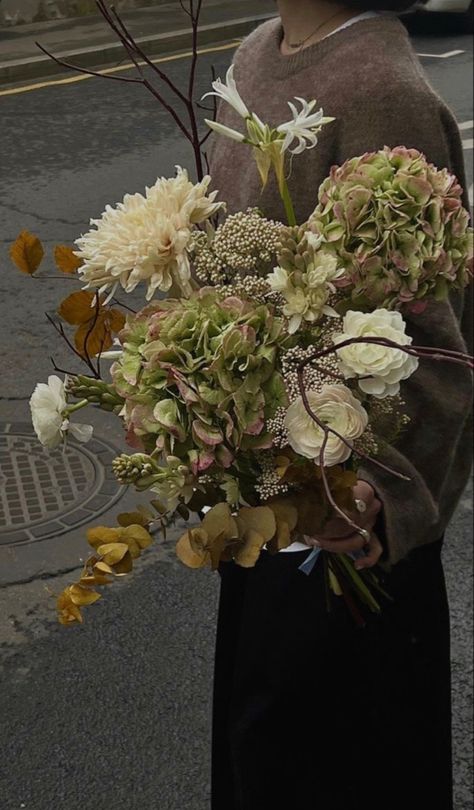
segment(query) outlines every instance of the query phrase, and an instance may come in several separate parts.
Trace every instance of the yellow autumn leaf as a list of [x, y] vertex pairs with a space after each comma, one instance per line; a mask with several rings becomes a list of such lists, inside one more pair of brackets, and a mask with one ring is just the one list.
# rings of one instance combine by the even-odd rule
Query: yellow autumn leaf
[[125, 315], [119, 310], [106, 308], [97, 302], [96, 294], [85, 290], [80, 290], [71, 294], [61, 302], [58, 312], [61, 318], [71, 325], [77, 326], [74, 338], [75, 347], [82, 356], [94, 357], [101, 353], [110, 349], [113, 344], [113, 336], [121, 331], [125, 323]]
[[262, 506], [258, 507], [242, 507], [239, 511], [236, 517], [236, 521], [239, 531], [239, 536], [243, 537], [245, 533], [251, 530], [258, 533], [263, 539], [264, 543], [270, 541], [276, 532], [276, 520], [273, 511], [268, 506]]
[[88, 542], [93, 548], [98, 549], [99, 546], [110, 543], [119, 542], [121, 535], [121, 529], [99, 526], [97, 527], [93, 527], [88, 529], [86, 534]]
[[80, 608], [72, 601], [70, 593], [70, 585], [58, 597], [56, 602], [58, 613], [58, 619], [61, 624], [66, 625], [78, 622], [82, 624], [83, 620]]
[[82, 260], [74, 255], [73, 248], [66, 245], [60, 244], [55, 247], [54, 254], [54, 258], [56, 266], [60, 271], [67, 274], [74, 274], [82, 264]]
[[[176, 547], [176, 553], [181, 562], [188, 567], [194, 569], [198, 569], [206, 566], [210, 561], [210, 555], [208, 551], [204, 549], [204, 545], [207, 541], [207, 533], [200, 529], [189, 529], [178, 541]], [[202, 531], [202, 535], [196, 534]]]
[[107, 543], [98, 547], [97, 552], [105, 563], [110, 566], [114, 566], [122, 560], [129, 550], [127, 543], [117, 542], [113, 542], [111, 543]]
[[110, 565], [101, 560], [100, 560], [94, 564], [94, 576], [97, 576], [97, 572], [105, 574], [112, 574], [113, 570]]
[[234, 554], [234, 560], [237, 565], [246, 568], [250, 568], [254, 567], [266, 542], [265, 538], [257, 531], [254, 529], [250, 528], [245, 531], [240, 547], [239, 546]]
[[101, 594], [83, 586], [77, 583], [70, 586], [68, 590], [72, 602], [76, 605], [81, 606], [85, 606], [93, 604], [101, 598]]
[[140, 555], [142, 550], [152, 545], [153, 539], [149, 532], [142, 525], [133, 524], [121, 529], [121, 542], [126, 543], [133, 558], [138, 558]]
[[11, 246], [9, 253], [11, 259], [21, 272], [29, 275], [33, 275], [39, 267], [44, 256], [44, 250], [40, 238], [24, 229]]
[[119, 514], [117, 517], [117, 521], [121, 527], [127, 527], [131, 525], [139, 525], [145, 527], [147, 527], [153, 518], [153, 515], [145, 509], [142, 511], [137, 511]]

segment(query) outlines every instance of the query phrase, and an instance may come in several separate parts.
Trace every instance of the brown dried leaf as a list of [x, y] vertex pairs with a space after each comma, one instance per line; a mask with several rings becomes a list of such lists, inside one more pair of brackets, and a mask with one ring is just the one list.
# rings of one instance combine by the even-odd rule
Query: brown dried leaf
[[258, 532], [251, 528], [249, 528], [245, 533], [242, 539], [242, 543], [235, 553], [234, 556], [235, 563], [240, 566], [246, 568], [250, 568], [254, 567], [260, 555], [262, 549], [266, 542], [264, 537]]
[[70, 586], [68, 590], [70, 595], [71, 601], [78, 606], [85, 606], [93, 604], [101, 598], [101, 594], [83, 586], [77, 583]]
[[119, 542], [121, 535], [121, 529], [99, 526], [97, 527], [93, 527], [87, 530], [87, 540], [90, 545], [97, 550], [99, 546], [110, 543]]
[[257, 532], [263, 539], [263, 543], [270, 541], [276, 532], [276, 521], [275, 516], [271, 508], [264, 506], [258, 507], [242, 507], [239, 511], [236, 517], [236, 521], [239, 531], [239, 536], [242, 538], [248, 531]]
[[39, 267], [44, 256], [44, 250], [40, 238], [24, 229], [11, 246], [9, 253], [11, 259], [21, 272], [29, 275], [33, 275]]
[[56, 266], [61, 272], [68, 274], [74, 274], [83, 263], [81, 259], [74, 255], [73, 248], [66, 245], [60, 244], [55, 247], [54, 254], [54, 258]]
[[97, 550], [98, 554], [102, 557], [102, 561], [112, 567], [116, 566], [124, 557], [129, 550], [128, 545], [122, 542], [113, 542], [111, 543], [107, 543], [98, 547]]
[[85, 290], [79, 290], [69, 295], [61, 302], [58, 313], [63, 320], [72, 325], [79, 325], [87, 323], [93, 319], [95, 315], [95, 310], [93, 303], [96, 297], [95, 293]]
[[179, 559], [188, 567], [194, 569], [198, 569], [206, 566], [210, 561], [210, 555], [208, 551], [202, 551], [198, 553], [194, 551], [191, 545], [190, 530], [183, 535], [178, 541], [176, 547], [176, 552]]

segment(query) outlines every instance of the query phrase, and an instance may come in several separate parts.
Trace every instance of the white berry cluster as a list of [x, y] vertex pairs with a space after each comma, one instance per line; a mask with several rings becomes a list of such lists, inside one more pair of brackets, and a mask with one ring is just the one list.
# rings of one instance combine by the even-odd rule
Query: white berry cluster
[[255, 488], [260, 497], [261, 501], [266, 501], [274, 497], [284, 494], [288, 491], [288, 485], [281, 480], [276, 470], [276, 458], [273, 453], [263, 453], [259, 455], [258, 463], [261, 469], [261, 473], [256, 483]]
[[265, 276], [272, 268], [276, 261], [277, 249], [283, 224], [264, 218], [256, 208], [250, 208], [243, 212], [239, 212], [230, 216], [216, 230], [213, 239], [203, 235], [195, 240], [194, 246], [195, 254], [195, 270], [199, 281], [215, 286], [245, 279], [247, 276], [260, 277]]

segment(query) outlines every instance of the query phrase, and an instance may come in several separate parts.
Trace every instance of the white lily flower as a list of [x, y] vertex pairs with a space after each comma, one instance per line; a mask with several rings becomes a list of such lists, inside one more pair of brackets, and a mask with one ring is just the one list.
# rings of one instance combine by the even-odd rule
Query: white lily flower
[[241, 117], [245, 119], [250, 117], [250, 112], [239, 94], [234, 77], [234, 65], [231, 65], [226, 75], [226, 81], [225, 83], [219, 78], [212, 83], [213, 91], [205, 94], [202, 98], [203, 99], [209, 96], [215, 96], [227, 102]]
[[[282, 152], [290, 151], [293, 154], [301, 154], [307, 149], [312, 149], [317, 145], [318, 141], [317, 135], [323, 125], [334, 120], [333, 118], [325, 117], [322, 108], [315, 112], [313, 112], [317, 102], [313, 100], [309, 102], [302, 98], [296, 96], [296, 101], [301, 102], [302, 108], [299, 112], [296, 105], [291, 102], [288, 103], [293, 116], [292, 120], [282, 124], [277, 127], [277, 131], [285, 136], [281, 146]], [[298, 145], [292, 149], [289, 148], [295, 139], [298, 140]]]
[[242, 133], [239, 132], [216, 121], [205, 119], [205, 123], [213, 130], [217, 133], [231, 139], [242, 143], [246, 140], [246, 136]]
[[76, 405], [68, 409], [65, 388], [64, 384], [58, 376], [50, 375], [47, 384], [38, 383], [30, 399], [30, 405], [33, 427], [42, 445], [50, 449], [55, 449], [61, 444], [68, 433], [81, 442], [86, 442], [91, 439], [93, 431], [92, 426], [70, 422], [68, 417], [70, 412], [75, 409]]

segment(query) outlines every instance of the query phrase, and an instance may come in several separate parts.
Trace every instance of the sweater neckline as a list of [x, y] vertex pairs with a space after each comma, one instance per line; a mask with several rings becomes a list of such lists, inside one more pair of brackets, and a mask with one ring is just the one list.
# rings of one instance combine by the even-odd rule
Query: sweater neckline
[[283, 29], [279, 17], [272, 21], [272, 25], [267, 42], [267, 57], [270, 62], [273, 76], [282, 79], [295, 74], [313, 65], [331, 51], [336, 50], [342, 41], [346, 42], [355, 40], [366, 33], [381, 31], [386, 35], [390, 33], [402, 33], [407, 37], [408, 35], [405, 28], [395, 15], [388, 13], [379, 13], [377, 17], [361, 19], [348, 26], [343, 27], [335, 32], [312, 45], [294, 54], [286, 55], [281, 54], [280, 46], [283, 36]]

